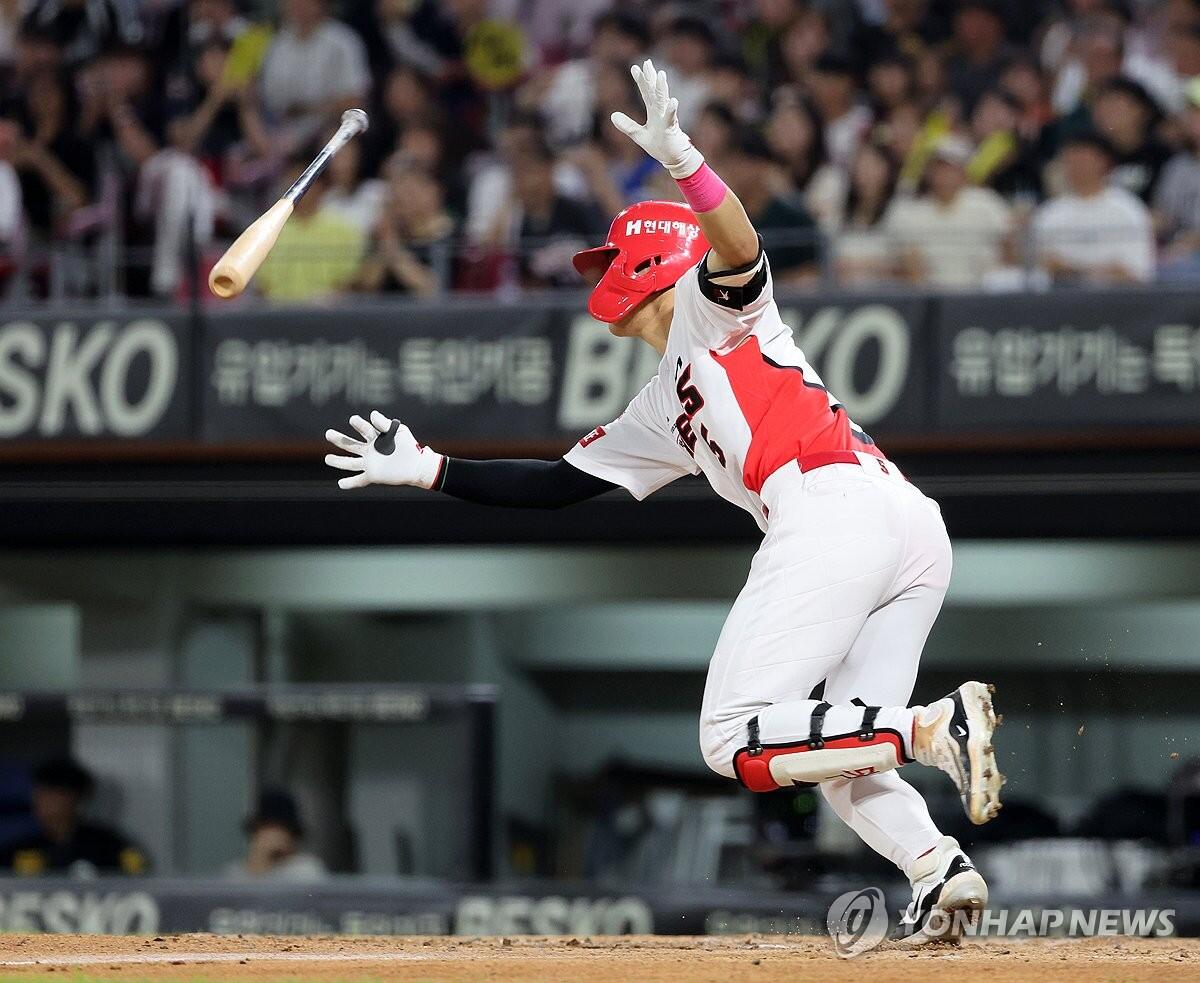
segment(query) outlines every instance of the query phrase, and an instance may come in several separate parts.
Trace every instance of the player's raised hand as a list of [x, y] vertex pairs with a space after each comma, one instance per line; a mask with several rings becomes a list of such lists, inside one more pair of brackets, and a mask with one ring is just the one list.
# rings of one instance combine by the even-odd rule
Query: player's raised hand
[[443, 456], [418, 443], [408, 427], [375, 411], [369, 421], [357, 415], [350, 418], [350, 424], [362, 439], [353, 438], [331, 429], [326, 432], [326, 438], [345, 455], [327, 454], [324, 461], [327, 465], [341, 470], [357, 472], [338, 480], [339, 488], [346, 489], [365, 487], [372, 484], [403, 485], [432, 488], [436, 482], [444, 460]]
[[666, 168], [675, 179], [682, 180], [697, 171], [704, 162], [704, 157], [692, 144], [690, 139], [678, 125], [678, 101], [670, 95], [665, 71], [656, 71], [651, 60], [647, 59], [642, 65], [632, 65], [631, 73], [637, 85], [646, 108], [647, 119], [645, 124], [639, 124], [623, 112], [614, 112], [611, 116], [612, 123]]

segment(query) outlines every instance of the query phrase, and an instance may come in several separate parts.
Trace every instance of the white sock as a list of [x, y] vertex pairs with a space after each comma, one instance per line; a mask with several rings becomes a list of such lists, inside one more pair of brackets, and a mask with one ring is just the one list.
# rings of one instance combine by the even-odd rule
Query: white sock
[[914, 860], [939, 842], [941, 833], [931, 819], [925, 802], [918, 792], [894, 771], [852, 779], [838, 779], [820, 784], [821, 792], [837, 814], [868, 846], [906, 872]]

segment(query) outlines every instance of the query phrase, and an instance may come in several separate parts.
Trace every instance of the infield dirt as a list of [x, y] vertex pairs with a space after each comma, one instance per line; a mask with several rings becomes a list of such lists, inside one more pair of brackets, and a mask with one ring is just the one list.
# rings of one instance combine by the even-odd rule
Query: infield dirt
[[736, 981], [801, 983], [814, 979], [825, 983], [927, 981], [940, 971], [955, 979], [977, 979], [997, 983], [1032, 980], [1128, 983], [1200, 979], [1200, 939], [1091, 939], [983, 940], [916, 951], [888, 947], [851, 960], [837, 959], [827, 938], [794, 936], [543, 938], [452, 938], [246, 937], [191, 935], [152, 938], [48, 935], [0, 935], [0, 979], [24, 980], [33, 975], [57, 975], [73, 980], [333, 980], [526, 981], [695, 983]]

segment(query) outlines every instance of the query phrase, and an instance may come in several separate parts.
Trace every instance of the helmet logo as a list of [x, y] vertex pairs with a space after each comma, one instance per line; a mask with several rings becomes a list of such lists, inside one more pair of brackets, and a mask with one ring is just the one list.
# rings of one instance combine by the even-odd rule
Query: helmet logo
[[631, 219], [626, 221], [625, 235], [630, 236], [644, 234], [664, 234], [669, 235], [673, 233], [679, 237], [689, 241], [700, 234], [699, 224], [673, 220]]

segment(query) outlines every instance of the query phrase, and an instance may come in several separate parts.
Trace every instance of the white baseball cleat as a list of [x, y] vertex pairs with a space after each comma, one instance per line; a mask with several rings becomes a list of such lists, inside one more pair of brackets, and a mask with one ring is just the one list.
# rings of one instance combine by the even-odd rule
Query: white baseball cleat
[[1003, 719], [994, 712], [992, 701], [995, 686], [973, 681], [965, 683], [946, 697], [926, 707], [914, 707], [913, 755], [919, 763], [939, 768], [951, 777], [959, 791], [966, 813], [972, 822], [979, 825], [995, 817], [1001, 808], [1000, 790], [1005, 781], [998, 768], [994, 754], [993, 733]]
[[932, 942], [958, 943], [967, 922], [976, 920], [988, 901], [988, 886], [953, 837], [942, 836], [933, 850], [912, 862], [907, 869], [913, 892], [912, 900], [902, 917], [894, 939], [908, 945], [921, 945]]

